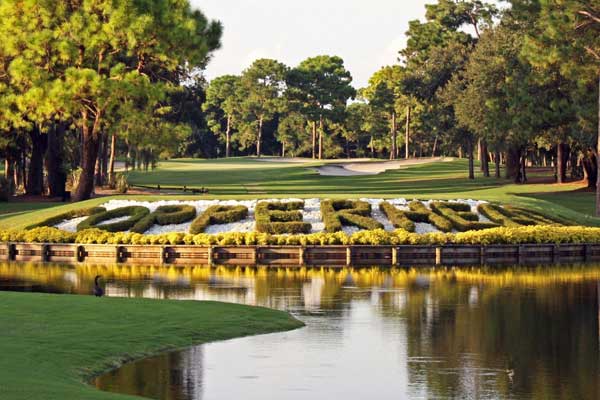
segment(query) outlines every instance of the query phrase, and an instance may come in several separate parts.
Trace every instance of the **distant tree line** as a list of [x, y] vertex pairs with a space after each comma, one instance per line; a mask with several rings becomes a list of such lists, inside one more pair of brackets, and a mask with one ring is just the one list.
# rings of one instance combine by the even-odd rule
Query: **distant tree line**
[[400, 49], [398, 63], [375, 71], [366, 87], [354, 90], [351, 75], [340, 57], [325, 55], [311, 57], [292, 67], [271, 59], [258, 59], [238, 76], [228, 75], [206, 82], [201, 74], [213, 51], [220, 46], [221, 27], [179, 0], [116, 1], [84, 0], [57, 3], [50, 0], [31, 2], [6, 0], [0, 6], [0, 154], [5, 160], [5, 175], [13, 188], [20, 187], [30, 194], [61, 194], [68, 172], [81, 167], [81, 178], [73, 196], [77, 199], [89, 198], [95, 185], [109, 184], [114, 174], [114, 161], [118, 155], [134, 168], [148, 168], [160, 157], [184, 156], [209, 158], [248, 155], [306, 156], [318, 159], [340, 157], [377, 157], [390, 159], [443, 155], [469, 158], [469, 178], [475, 178], [475, 160], [479, 160], [482, 175], [499, 177], [504, 166], [504, 178], [526, 183], [528, 165], [554, 166], [557, 182], [586, 178], [590, 188], [597, 187], [600, 98], [600, 5], [586, 0], [511, 0], [502, 8], [477, 0], [442, 0], [426, 6], [425, 21], [410, 21], [405, 49]]

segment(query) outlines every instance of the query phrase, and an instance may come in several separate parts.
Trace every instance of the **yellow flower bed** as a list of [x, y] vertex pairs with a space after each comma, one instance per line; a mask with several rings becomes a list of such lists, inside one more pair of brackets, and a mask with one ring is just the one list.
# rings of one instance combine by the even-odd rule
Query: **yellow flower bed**
[[244, 233], [201, 234], [172, 233], [157, 235], [147, 235], [129, 232], [109, 232], [97, 229], [87, 229], [76, 233], [66, 232], [52, 227], [41, 227], [28, 230], [9, 230], [0, 232], [0, 242], [111, 244], [155, 244], [174, 245], [178, 244], [209, 245], [370, 245], [422, 245], [467, 244], [484, 245], [499, 244], [550, 243], [600, 243], [600, 228], [576, 226], [526, 226], [522, 227], [501, 227], [483, 230], [457, 233], [439, 233], [417, 234], [401, 229], [390, 232], [382, 230], [360, 231], [349, 236], [341, 232], [298, 235], [275, 235], [254, 232]]

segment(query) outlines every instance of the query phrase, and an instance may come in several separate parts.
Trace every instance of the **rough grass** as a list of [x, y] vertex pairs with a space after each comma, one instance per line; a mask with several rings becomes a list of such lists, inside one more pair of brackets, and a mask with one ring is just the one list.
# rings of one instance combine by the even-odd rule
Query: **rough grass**
[[112, 298], [96, 298], [89, 296], [34, 294], [0, 292], [0, 398], [8, 400], [31, 399], [130, 399], [134, 397], [99, 391], [84, 382], [96, 374], [118, 366], [125, 361], [166, 351], [212, 341], [263, 333], [288, 330], [300, 327], [302, 323], [283, 312], [262, 308], [213, 302], [178, 301]]
[[[134, 184], [153, 185], [171, 185], [209, 188], [210, 195], [188, 196], [165, 195], [171, 199], [210, 199], [214, 198], [235, 199], [296, 197], [301, 198], [319, 197], [324, 198], [358, 198], [363, 197], [386, 198], [404, 197], [410, 199], [443, 199], [470, 198], [523, 206], [533, 210], [560, 216], [576, 223], [600, 227], [600, 219], [593, 218], [594, 194], [579, 192], [581, 185], [577, 183], [558, 185], [545, 183], [518, 185], [503, 179], [483, 178], [478, 173], [475, 180], [467, 179], [467, 160], [415, 165], [399, 170], [391, 170], [378, 175], [339, 177], [320, 176], [313, 167], [324, 164], [320, 162], [304, 164], [277, 162], [263, 162], [250, 158], [234, 158], [215, 160], [200, 160], [184, 159], [161, 162], [156, 170], [149, 172], [130, 172], [129, 181]], [[73, 208], [89, 207], [101, 204], [112, 197], [71, 205], [60, 205], [29, 213], [0, 217], [0, 230], [11, 227], [22, 228], [45, 218]], [[125, 196], [132, 199], [157, 200], [165, 197], [157, 196]], [[6, 204], [0, 204], [0, 215]], [[32, 209], [38, 206], [32, 203]]]

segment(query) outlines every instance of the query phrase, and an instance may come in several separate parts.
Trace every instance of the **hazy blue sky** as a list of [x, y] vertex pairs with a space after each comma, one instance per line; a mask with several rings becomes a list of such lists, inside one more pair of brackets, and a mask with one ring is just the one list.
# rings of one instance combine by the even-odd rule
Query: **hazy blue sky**
[[224, 25], [223, 48], [216, 53], [207, 70], [207, 76], [211, 78], [225, 74], [238, 74], [251, 64], [255, 59], [264, 57], [277, 59], [290, 66], [294, 66], [307, 57], [323, 54], [338, 55], [342, 57], [354, 78], [354, 87], [361, 87], [365, 85], [372, 73], [384, 65], [388, 65], [396, 62], [398, 50], [404, 47], [406, 31], [410, 20], [424, 18], [425, 10], [424, 5], [436, 0], [191, 0], [193, 5], [200, 8], [209, 18], [220, 20]]

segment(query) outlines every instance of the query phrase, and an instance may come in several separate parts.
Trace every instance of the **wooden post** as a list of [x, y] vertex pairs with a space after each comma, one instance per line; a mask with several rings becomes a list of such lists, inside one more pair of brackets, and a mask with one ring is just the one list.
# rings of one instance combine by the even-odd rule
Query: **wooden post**
[[258, 263], [258, 253], [260, 246], [257, 246], [252, 249], [252, 261], [253, 265], [257, 265]]
[[207, 250], [208, 254], [208, 265], [212, 267], [213, 265], [213, 246], [209, 246]]
[[435, 265], [438, 266], [442, 265], [443, 260], [442, 259], [442, 247], [436, 247], [435, 251], [436, 253]]
[[347, 248], [346, 246], [346, 266], [351, 266], [352, 264], [352, 247], [348, 246]]
[[518, 248], [518, 264], [520, 264], [524, 263], [525, 259], [524, 261], [525, 256], [524, 247], [521, 245], [519, 245]]
[[584, 247], [584, 261], [586, 262], [590, 262], [592, 259], [592, 248], [590, 244], [585, 244]]
[[300, 247], [299, 250], [299, 265], [302, 266], [305, 264], [305, 249], [304, 247]]
[[392, 266], [397, 266], [398, 264], [398, 251], [397, 247], [393, 246], [391, 250], [392, 250]]
[[8, 260], [10, 261], [14, 261], [16, 257], [16, 244], [14, 243], [9, 243], [8, 246]]
[[485, 255], [485, 246], [481, 245], [483, 246], [480, 246], [480, 265], [485, 265], [486, 258]]
[[41, 252], [41, 256], [42, 262], [46, 262], [50, 261], [50, 245], [48, 244], [43, 244], [42, 247]]
[[559, 262], [560, 264], [560, 244], [555, 244], [553, 248], [553, 262], [558, 264]]

